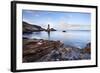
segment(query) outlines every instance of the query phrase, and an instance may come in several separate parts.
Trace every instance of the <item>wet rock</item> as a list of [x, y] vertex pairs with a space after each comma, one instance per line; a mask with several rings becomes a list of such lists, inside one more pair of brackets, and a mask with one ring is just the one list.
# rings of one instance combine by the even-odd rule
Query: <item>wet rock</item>
[[75, 60], [79, 59], [80, 52], [79, 49], [75, 48], [64, 48], [64, 51], [62, 51], [62, 59], [65, 60]]
[[61, 53], [58, 51], [54, 51], [52, 55], [51, 54], [51, 58], [55, 61], [59, 61], [61, 57]]
[[[41, 39], [37, 39], [33, 40], [26, 39], [24, 40], [23, 49], [23, 62], [39, 62], [54, 61], [61, 61], [74, 60], [78, 60], [91, 59], [91, 50], [90, 52], [91, 47], [89, 46], [92, 44], [87, 44], [85, 48], [81, 49], [74, 47], [69, 46], [65, 47], [64, 47], [62, 42], [58, 41], [54, 41], [50, 40], [51, 41]], [[89, 48], [89, 52], [88, 50]]]
[[88, 43], [84, 49], [84, 52], [87, 53], [91, 53], [91, 43]]
[[85, 54], [80, 54], [80, 59], [91, 59], [91, 55], [88, 53], [83, 53]]
[[[54, 47], [58, 48], [61, 44], [61, 42], [55, 41], [41, 40], [36, 40], [38, 41], [34, 40], [29, 42], [28, 40], [27, 43], [23, 44], [23, 62], [32, 62], [37, 61], [41, 58], [50, 53], [52, 53], [50, 52], [56, 48]], [[60, 52], [55, 51], [52, 55], [56, 60], [56, 56], [58, 59], [58, 53]], [[25, 39], [25, 41], [26, 41], [26, 40]], [[55, 54], [54, 55], [54, 53], [55, 53]], [[43, 59], [43, 61], [44, 61], [44, 60]]]

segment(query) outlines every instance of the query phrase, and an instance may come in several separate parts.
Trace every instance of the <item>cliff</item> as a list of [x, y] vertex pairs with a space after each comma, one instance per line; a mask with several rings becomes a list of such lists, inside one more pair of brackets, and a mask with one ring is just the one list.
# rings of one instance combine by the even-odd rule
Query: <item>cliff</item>
[[32, 24], [30, 24], [26, 22], [22, 22], [23, 24], [23, 33], [29, 33], [39, 31], [44, 31], [45, 29], [40, 26]]

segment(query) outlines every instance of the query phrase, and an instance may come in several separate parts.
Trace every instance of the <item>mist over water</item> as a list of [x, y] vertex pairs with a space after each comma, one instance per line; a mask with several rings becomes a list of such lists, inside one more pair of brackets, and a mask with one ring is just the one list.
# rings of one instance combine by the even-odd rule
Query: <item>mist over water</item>
[[86, 31], [82, 30], [84, 31], [79, 30], [77, 31], [68, 31], [64, 32], [60, 31], [51, 31], [50, 33], [43, 31], [38, 32], [34, 32], [31, 34], [25, 34], [22, 36], [27, 37], [31, 39], [38, 39], [51, 40], [58, 41], [58, 40], [64, 43], [64, 46], [68, 46], [67, 45], [79, 48], [84, 48], [85, 47], [87, 43], [91, 42], [91, 31]]

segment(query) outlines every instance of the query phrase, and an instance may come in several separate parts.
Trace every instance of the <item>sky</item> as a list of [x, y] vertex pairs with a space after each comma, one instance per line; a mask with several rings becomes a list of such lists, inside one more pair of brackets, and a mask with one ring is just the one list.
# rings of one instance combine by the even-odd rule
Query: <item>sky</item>
[[84, 13], [80, 12], [82, 13], [76, 12], [64, 12], [56, 11], [58, 12], [54, 11], [45, 11], [31, 10], [23, 10], [22, 13], [22, 20], [26, 22], [31, 24], [38, 25], [44, 28], [47, 28], [48, 24], [49, 24], [51, 28], [55, 28], [57, 30], [90, 30], [91, 20], [91, 14], [89, 13]]

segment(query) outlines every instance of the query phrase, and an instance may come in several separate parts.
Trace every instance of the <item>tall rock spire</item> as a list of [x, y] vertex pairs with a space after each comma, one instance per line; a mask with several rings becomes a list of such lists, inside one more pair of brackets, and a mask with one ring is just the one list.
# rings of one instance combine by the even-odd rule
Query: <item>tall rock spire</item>
[[50, 25], [48, 24], [47, 32], [48, 31], [50, 31]]

